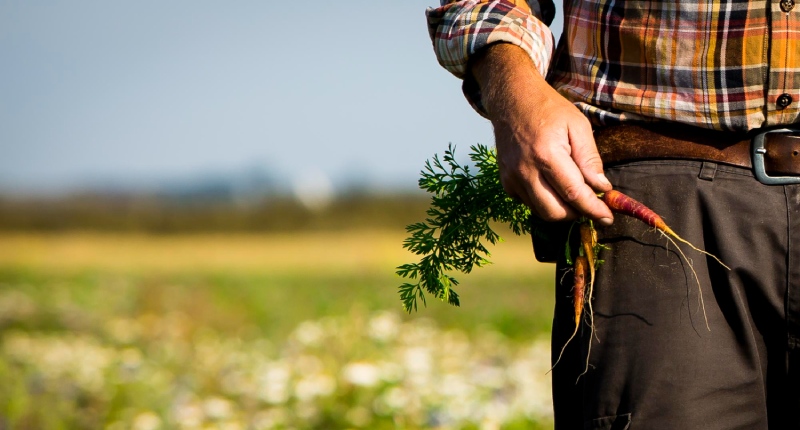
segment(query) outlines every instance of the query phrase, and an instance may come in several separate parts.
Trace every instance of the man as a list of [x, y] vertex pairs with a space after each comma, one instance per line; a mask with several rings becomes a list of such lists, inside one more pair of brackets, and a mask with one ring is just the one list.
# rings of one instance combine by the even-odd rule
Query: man
[[[800, 428], [800, 358], [800, 137], [781, 128], [797, 123], [800, 110], [800, 12], [793, 0], [665, 1], [576, 0], [564, 2], [564, 31], [555, 54], [548, 26], [555, 9], [549, 0], [444, 1], [426, 14], [439, 63], [464, 81], [464, 93], [476, 109], [493, 123], [503, 188], [547, 221], [563, 221], [585, 216], [596, 221], [601, 239], [611, 247], [600, 256], [606, 261], [598, 270], [593, 301], [594, 335], [586, 324], [552, 373], [556, 428], [709, 429]], [[719, 257], [731, 270], [687, 248], [685, 260], [674, 246], [637, 221], [614, 215], [596, 196], [613, 186], [656, 210], [681, 236]], [[553, 333], [553, 355], [557, 355], [573, 329], [569, 280], [558, 284]]]

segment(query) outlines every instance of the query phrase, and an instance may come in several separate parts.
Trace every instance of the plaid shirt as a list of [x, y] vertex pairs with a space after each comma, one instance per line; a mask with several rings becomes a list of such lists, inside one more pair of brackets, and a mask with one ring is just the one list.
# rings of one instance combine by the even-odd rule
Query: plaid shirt
[[[800, 111], [800, 3], [795, 7], [794, 0], [720, 0], [656, 1], [592, 0], [564, 1], [565, 29], [557, 50], [553, 50], [553, 37], [547, 25], [552, 18], [554, 8], [551, 0], [441, 0], [442, 7], [427, 9], [428, 24], [437, 57], [441, 65], [458, 77], [466, 78], [466, 64], [471, 55], [486, 45], [501, 41], [515, 44], [527, 51], [538, 69], [561, 94], [573, 102], [597, 125], [614, 124], [623, 121], [673, 121], [721, 130], [742, 131], [760, 127], [798, 122]], [[473, 106], [481, 113], [480, 92], [471, 80], [465, 78], [464, 91]]]

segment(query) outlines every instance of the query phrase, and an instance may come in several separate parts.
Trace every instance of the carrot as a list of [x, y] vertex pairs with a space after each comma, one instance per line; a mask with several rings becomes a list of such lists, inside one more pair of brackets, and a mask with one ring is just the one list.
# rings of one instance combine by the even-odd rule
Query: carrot
[[[591, 221], [585, 221], [580, 224], [579, 230], [582, 246], [586, 261], [581, 263], [588, 265], [589, 272], [590, 276], [588, 290], [586, 294], [588, 301], [590, 334], [589, 339], [588, 351], [590, 354], [591, 348], [591, 339], [594, 335], [594, 315], [592, 307], [593, 288], [595, 280], [595, 276], [597, 264], [596, 254], [598, 243], [597, 232]], [[588, 364], [589, 356], [587, 352], [587, 358], [586, 369], [581, 375], [585, 374], [588, 370], [589, 362]], [[584, 258], [579, 257], [576, 260], [576, 275], [578, 272], [578, 262]], [[581, 299], [581, 306], [583, 306], [583, 296]], [[585, 269], [582, 271], [585, 273]]]
[[587, 268], [590, 264], [585, 256], [580, 256], [576, 258], [574, 266], [573, 283], [573, 300], [574, 308], [575, 326], [576, 333], [578, 328], [584, 305], [585, 299], [586, 271]]
[[678, 236], [667, 225], [660, 216], [640, 202], [616, 190], [611, 190], [603, 194], [602, 199], [612, 211], [634, 217], [644, 222], [653, 227], [673, 236]]
[[595, 248], [597, 245], [597, 232], [593, 227], [590, 221], [581, 222], [579, 229], [581, 241], [584, 253], [588, 261], [589, 269], [591, 273], [591, 279], [594, 280], [594, 273], [596, 266], [596, 261]]
[[589, 265], [588, 259], [584, 256], [579, 256], [575, 258], [573, 265], [573, 299], [575, 327], [572, 334], [563, 346], [557, 359], [550, 370], [553, 370], [560, 360], [567, 346], [577, 334], [580, 326], [580, 321], [586, 299], [585, 293], [587, 269]]
[[684, 239], [672, 230], [658, 214], [640, 202], [616, 190], [612, 190], [603, 194], [602, 199], [612, 211], [626, 215], [631, 216], [644, 222], [648, 225], [681, 242], [686, 244], [696, 251], [703, 253], [713, 258], [721, 265], [730, 271], [730, 268], [726, 265], [717, 257], [703, 250], [698, 248], [688, 241]]

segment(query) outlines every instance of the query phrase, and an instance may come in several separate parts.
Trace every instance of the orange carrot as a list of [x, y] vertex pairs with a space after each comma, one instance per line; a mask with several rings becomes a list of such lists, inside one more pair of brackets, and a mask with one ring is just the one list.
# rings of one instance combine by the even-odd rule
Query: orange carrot
[[557, 359], [550, 370], [552, 370], [559, 362], [567, 346], [577, 334], [580, 326], [580, 322], [586, 297], [585, 293], [587, 269], [589, 265], [587, 258], [584, 256], [579, 256], [575, 258], [573, 265], [573, 295], [574, 315], [575, 327], [573, 333], [565, 343], [562, 348]]
[[586, 257], [582, 256], [578, 256], [575, 261], [574, 265], [573, 284], [573, 292], [574, 314], [576, 327], [575, 330], [577, 331], [580, 321], [585, 300], [586, 270], [589, 263]]
[[[574, 297], [576, 309], [576, 333], [579, 320], [578, 302], [579, 298], [581, 310], [585, 302], [588, 303], [588, 311], [590, 331], [586, 367], [582, 375], [588, 371], [588, 364], [589, 354], [591, 350], [591, 340], [594, 334], [594, 315], [592, 307], [593, 288], [595, 279], [595, 274], [597, 263], [596, 257], [597, 237], [597, 232], [590, 221], [586, 221], [581, 223], [579, 228], [581, 241], [585, 257], [581, 256], [577, 257], [575, 263], [575, 276], [585, 276], [586, 272], [586, 268], [581, 266], [588, 266], [589, 274], [588, 290], [580, 292], [580, 298], [578, 296], [578, 279], [575, 280], [575, 290]], [[588, 300], [584, 298], [588, 296]]]
[[580, 224], [579, 231], [584, 254], [588, 260], [589, 270], [591, 275], [590, 279], [594, 280], [594, 275], [596, 264], [595, 248], [597, 245], [597, 232], [593, 227], [589, 221]]

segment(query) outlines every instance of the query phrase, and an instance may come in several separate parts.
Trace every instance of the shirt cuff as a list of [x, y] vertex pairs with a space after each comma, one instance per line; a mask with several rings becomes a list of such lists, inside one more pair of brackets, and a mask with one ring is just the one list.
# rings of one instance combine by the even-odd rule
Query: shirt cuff
[[[546, 24], [533, 15], [525, 0], [464, 0], [451, 2], [437, 8], [429, 8], [426, 12], [429, 32], [439, 64], [458, 78], [467, 78], [467, 66], [470, 57], [483, 48], [493, 43], [502, 42], [514, 44], [526, 51], [542, 76], [546, 76], [553, 52], [554, 41], [552, 33]], [[485, 117], [480, 101], [479, 88], [469, 79], [465, 79], [464, 91], [470, 103]]]

